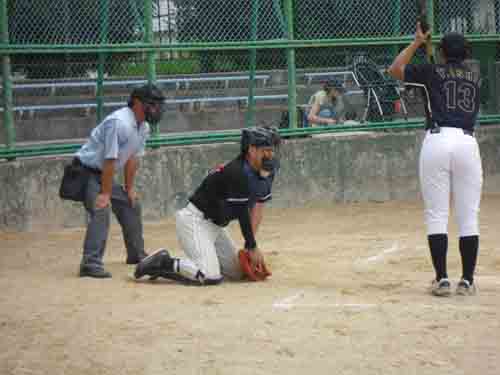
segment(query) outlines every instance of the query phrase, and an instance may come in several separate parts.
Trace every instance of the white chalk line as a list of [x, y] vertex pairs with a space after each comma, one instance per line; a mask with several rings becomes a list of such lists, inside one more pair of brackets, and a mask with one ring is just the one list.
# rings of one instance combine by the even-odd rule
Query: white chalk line
[[287, 311], [292, 309], [301, 308], [313, 309], [315, 310], [324, 308], [329, 309], [354, 310], [364, 310], [377, 307], [377, 305], [373, 304], [365, 304], [343, 303], [326, 304], [316, 303], [300, 303], [287, 305], [282, 304], [277, 306], [273, 305], [274, 308], [280, 310], [285, 310]]
[[367, 258], [361, 259], [359, 259], [355, 262], [367, 263], [376, 262], [384, 258], [386, 255], [394, 253], [399, 252], [401, 249], [398, 242], [394, 242], [390, 248], [384, 250], [378, 254]]
[[[398, 306], [398, 304], [378, 304], [356, 303], [300, 303], [293, 304], [273, 304], [273, 309], [287, 311], [294, 309], [312, 309], [316, 310], [323, 309], [333, 309], [344, 310], [359, 311], [380, 308], [393, 308]], [[441, 304], [415, 304], [412, 308], [427, 310], [464, 311], [489, 312], [491, 309], [485, 306], [465, 305]]]
[[303, 290], [293, 295], [277, 301], [272, 305], [274, 309], [283, 310], [289, 310], [293, 308], [311, 308], [315, 309], [322, 308], [329, 308], [352, 309], [364, 309], [376, 307], [375, 304], [349, 303], [301, 303], [297, 301], [302, 298], [303, 298], [305, 294]]
[[492, 310], [488, 308], [489, 307], [478, 305], [462, 305], [446, 304], [442, 304], [439, 303], [435, 304], [425, 304], [415, 305], [413, 306], [419, 307], [423, 309], [442, 310], [447, 310], [468, 311], [478, 311], [487, 312]]
[[272, 307], [279, 309], [288, 309], [295, 306], [295, 301], [296, 301], [304, 296], [304, 293], [305, 292], [301, 291], [291, 296], [285, 298], [274, 303]]
[[[300, 291], [300, 292], [285, 298], [279, 300], [273, 303], [272, 307], [277, 310], [288, 311], [292, 309], [335, 309], [357, 311], [378, 308], [393, 308], [399, 306], [403, 308], [409, 306], [403, 303], [401, 304], [385, 303], [381, 304], [365, 303], [322, 303], [318, 302], [314, 303], [306, 303], [298, 301], [305, 296], [305, 291]], [[469, 311], [491, 311], [487, 306], [475, 305], [452, 304], [448, 303], [436, 303], [434, 304], [412, 304], [413, 308], [421, 309], [444, 310]], [[436, 298], [431, 296], [428, 298]]]

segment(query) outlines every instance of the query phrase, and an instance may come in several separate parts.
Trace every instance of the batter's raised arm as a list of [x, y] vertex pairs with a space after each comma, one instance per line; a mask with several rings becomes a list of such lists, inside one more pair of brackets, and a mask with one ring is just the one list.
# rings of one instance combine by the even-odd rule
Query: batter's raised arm
[[410, 45], [405, 48], [395, 59], [391, 66], [389, 67], [388, 72], [390, 75], [396, 79], [404, 81], [405, 79], [405, 73], [404, 75], [405, 66], [410, 63], [411, 60], [420, 46], [425, 43], [427, 39], [430, 35], [430, 31], [423, 33], [420, 24], [421, 23], [417, 23], [415, 38]]

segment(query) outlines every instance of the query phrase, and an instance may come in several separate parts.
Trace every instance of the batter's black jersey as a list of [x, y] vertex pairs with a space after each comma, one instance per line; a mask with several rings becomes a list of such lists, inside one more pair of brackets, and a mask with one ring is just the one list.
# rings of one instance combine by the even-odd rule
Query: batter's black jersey
[[244, 158], [238, 157], [225, 165], [221, 165], [211, 170], [209, 174], [202, 182], [189, 200], [204, 213], [205, 218], [220, 226], [225, 226], [232, 220], [238, 219], [245, 242], [245, 248], [250, 249], [256, 248], [256, 241], [251, 227], [250, 210], [257, 202], [265, 202], [271, 199], [271, 190], [274, 174], [264, 179], [251, 168]]
[[435, 124], [442, 127], [454, 127], [461, 128], [472, 131], [479, 111], [480, 100], [479, 85], [480, 78], [478, 73], [473, 72], [464, 65], [452, 63], [450, 64], [424, 64], [416, 65], [410, 64], [406, 65], [404, 75], [404, 81], [408, 83], [416, 83], [425, 85], [428, 94], [428, 98], [432, 112], [432, 120], [434, 124], [428, 124], [429, 127]]

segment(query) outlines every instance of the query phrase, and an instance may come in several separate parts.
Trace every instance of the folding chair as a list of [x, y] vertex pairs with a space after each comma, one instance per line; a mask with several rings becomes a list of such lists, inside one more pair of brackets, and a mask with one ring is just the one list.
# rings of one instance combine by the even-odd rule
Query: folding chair
[[354, 78], [366, 97], [366, 106], [362, 121], [382, 121], [393, 120], [399, 111], [407, 120], [408, 114], [405, 102], [400, 93], [398, 82], [384, 75], [377, 67], [375, 63], [364, 56], [354, 58], [353, 69]]

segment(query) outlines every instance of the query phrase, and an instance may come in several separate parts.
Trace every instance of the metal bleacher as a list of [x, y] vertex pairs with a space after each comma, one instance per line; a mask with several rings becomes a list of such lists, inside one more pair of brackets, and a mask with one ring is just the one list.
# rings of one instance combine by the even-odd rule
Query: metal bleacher
[[[228, 89], [231, 82], [238, 81], [249, 81], [249, 75], [234, 75], [232, 76], [220, 76], [165, 78], [156, 80], [156, 84], [164, 89], [189, 90], [194, 83], [201, 83], [222, 82], [223, 89]], [[93, 88], [95, 93], [97, 89], [97, 83], [94, 81], [62, 81], [58, 82], [32, 83], [22, 83], [13, 85], [13, 91], [46, 89], [50, 89], [50, 96], [55, 96], [58, 89], [73, 88], [83, 88], [88, 87]], [[166, 100], [166, 104], [185, 104], [227, 102], [245, 103], [249, 100], [247, 96], [193, 96], [189, 97], [176, 95], [175, 98]], [[32, 113], [38, 111], [48, 111], [72, 109], [91, 109], [97, 107], [96, 102], [78, 102], [69, 104], [18, 105], [13, 107], [13, 110], [20, 113], [27, 112]], [[140, 85], [145, 84], [147, 80], [109, 80], [103, 82], [103, 86], [130, 88]], [[254, 100], [270, 100], [285, 99], [289, 96], [284, 95], [256, 95]], [[263, 87], [267, 87], [267, 83], [270, 78], [270, 74], [258, 74], [253, 78], [257, 81], [261, 81]], [[119, 107], [127, 104], [123, 101], [111, 101], [102, 103], [104, 107]], [[1, 106], [0, 112], [4, 110]]]
[[344, 83], [348, 78], [350, 75], [351, 77], [358, 87], [359, 85], [353, 72], [349, 70], [346, 71], [335, 71], [321, 72], [317, 72], [305, 73], [304, 76], [305, 81], [308, 86], [312, 84], [314, 79], [321, 78], [328, 78], [338, 76], [342, 76]]
[[[229, 88], [229, 81], [246, 80], [250, 78], [246, 75], [238, 75], [236, 76], [222, 76], [200, 77], [187, 77], [160, 79], [156, 80], [156, 83], [165, 87], [171, 84], [175, 85], [175, 89], [179, 89], [184, 86], [187, 90], [192, 82], [212, 82], [223, 81], [225, 84], [225, 88]], [[94, 81], [79, 81], [75, 82], [59, 82], [37, 83], [15, 84], [13, 85], [13, 89], [28, 89], [47, 88], [51, 89], [51, 95], [55, 95], [57, 88], [78, 87], [97, 87], [97, 83]], [[121, 86], [125, 87], [141, 85], [146, 83], [146, 80], [110, 80], [103, 82], [103, 86]], [[266, 85], [270, 75], [256, 75], [255, 80], [262, 80], [264, 85]]]
[[[14, 106], [12, 110], [19, 112], [27, 111], [27, 112], [56, 110], [73, 109], [89, 109], [94, 108], [98, 105], [92, 101], [88, 103], [60, 104], [48, 105], [34, 105]], [[248, 101], [248, 96], [231, 96], [227, 97], [198, 97], [186, 98], [166, 99], [165, 104], [187, 104], [211, 102], [229, 102], [244, 103]], [[268, 100], [283, 100], [288, 98], [288, 94], [278, 94], [274, 95], [260, 95], [254, 96], [255, 101]], [[126, 101], [122, 101], [118, 102], [104, 102], [103, 106], [112, 108], [126, 105]], [[4, 111], [2, 106], [0, 112]]]

